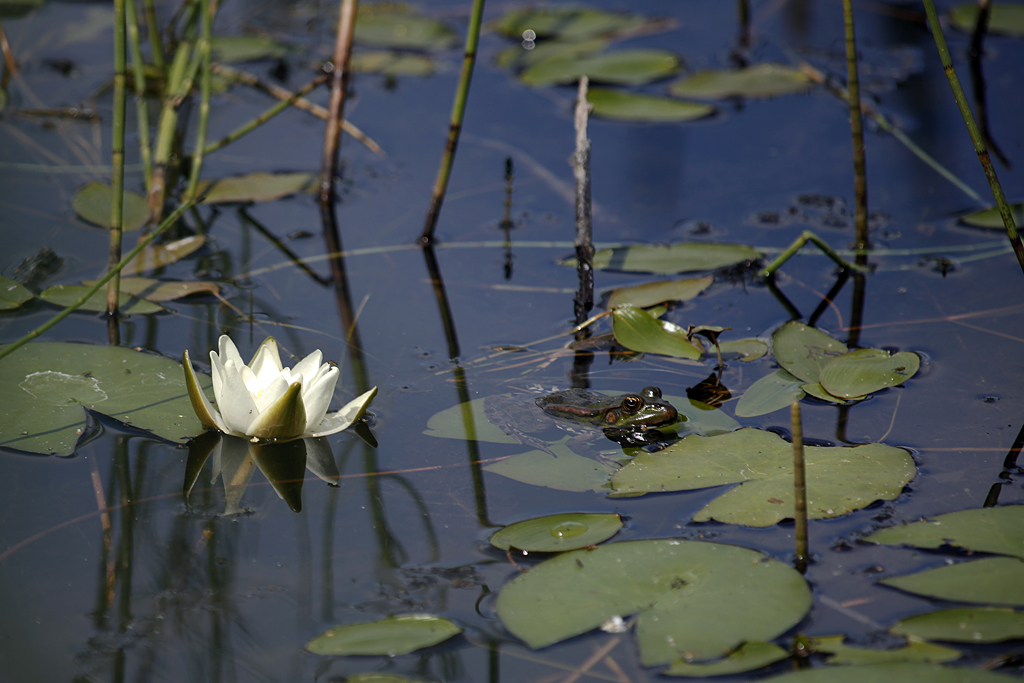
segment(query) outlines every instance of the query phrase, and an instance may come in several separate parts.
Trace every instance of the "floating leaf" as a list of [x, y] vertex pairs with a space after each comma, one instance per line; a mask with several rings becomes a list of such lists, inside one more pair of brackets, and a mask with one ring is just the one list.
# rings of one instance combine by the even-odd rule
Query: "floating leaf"
[[237, 63], [265, 59], [285, 57], [289, 50], [288, 46], [273, 39], [265, 36], [251, 35], [240, 35], [236, 36], [214, 36], [211, 41], [211, 48], [214, 60], [227, 63]]
[[485, 467], [484, 470], [530, 485], [547, 487], [555, 490], [575, 492], [602, 492], [608, 490], [608, 481], [615, 469], [601, 462], [575, 453], [565, 444], [569, 437], [565, 437], [560, 442], [549, 444], [548, 448], [556, 457], [544, 451], [534, 450], [500, 460]]
[[850, 400], [845, 400], [831, 394], [824, 389], [820, 383], [816, 382], [812, 383], [805, 383], [800, 385], [802, 390], [807, 394], [819, 400], [840, 405], [846, 405], [863, 398], [865, 396], [854, 397]]
[[[73, 209], [79, 217], [86, 221], [108, 229], [111, 227], [112, 192], [111, 187], [97, 182], [91, 182], [81, 189], [72, 200]], [[125, 191], [123, 204], [122, 227], [123, 231], [131, 231], [138, 230], [147, 223], [150, 217], [150, 212], [146, 199], [137, 193]]]
[[671, 323], [655, 318], [641, 308], [626, 304], [612, 310], [612, 328], [617, 343], [633, 351], [659, 354], [696, 360], [701, 357], [703, 352], [687, 340], [685, 330]]
[[881, 580], [879, 583], [924, 596], [954, 601], [1003, 605], [1024, 606], [1024, 562], [1016, 558], [1004, 557], [995, 557], [943, 566], [909, 575]]
[[860, 665], [893, 662], [921, 662], [942, 663], [961, 659], [962, 653], [958, 650], [923, 642], [911, 642], [902, 647], [887, 649], [862, 648], [844, 644], [845, 636], [835, 636], [815, 637], [810, 639], [810, 645], [816, 651], [833, 655], [826, 660], [828, 664], [839, 665]]
[[312, 173], [275, 173], [255, 172], [255, 173], [200, 183], [200, 193], [204, 193], [212, 181], [212, 186], [201, 202], [205, 204], [253, 202], [267, 202], [304, 191], [316, 178]]
[[159, 245], [151, 245], [143, 250], [136, 258], [128, 262], [122, 270], [123, 275], [134, 275], [168, 266], [184, 258], [200, 249], [205, 242], [205, 235], [195, 235]]
[[525, 31], [530, 30], [539, 38], [557, 38], [568, 41], [577, 41], [633, 31], [653, 22], [645, 17], [638, 15], [617, 14], [593, 9], [561, 8], [531, 8], [510, 11], [498, 19], [488, 23], [488, 28], [513, 39], [521, 39]]
[[309, 642], [306, 647], [311, 653], [328, 655], [368, 655], [397, 656], [435, 645], [461, 633], [462, 629], [446, 619], [428, 614], [409, 614], [390, 617], [378, 621], [347, 625], [329, 630]]
[[796, 321], [789, 321], [773, 334], [773, 352], [780, 365], [793, 376], [806, 382], [818, 383], [821, 371], [835, 357], [848, 352], [846, 345], [815, 328]]
[[575, 82], [585, 75], [594, 82], [622, 85], [642, 85], [674, 74], [680, 69], [680, 62], [677, 56], [669, 51], [654, 49], [632, 49], [615, 51], [579, 57], [557, 55], [537, 62], [520, 74], [520, 79], [524, 84], [536, 87]]
[[[656, 453], [641, 452], [611, 478], [614, 495], [690, 490], [743, 482], [710, 503], [693, 518], [697, 522], [713, 519], [728, 523], [765, 527], [794, 516], [792, 468], [792, 445], [773, 433], [746, 427], [733, 433], [708, 437], [690, 435]], [[905, 450], [879, 444], [868, 444], [854, 447], [805, 447], [808, 516], [812, 519], [832, 518], [865, 507], [876, 500], [894, 500], [917, 471], [912, 459]]]
[[706, 277], [654, 282], [636, 286], [617, 288], [611, 291], [606, 305], [610, 309], [623, 304], [629, 304], [641, 308], [647, 308], [656, 304], [669, 301], [687, 301], [695, 298], [713, 283], [714, 277]]
[[729, 97], [763, 98], [803, 92], [813, 87], [813, 81], [802, 71], [778, 64], [762, 63], [745, 69], [733, 70], [712, 70], [702, 71], [673, 83], [669, 87], [670, 94], [680, 97], [692, 97], [706, 99], [721, 99]]
[[494, 533], [490, 538], [491, 545], [503, 550], [516, 549], [531, 552], [563, 552], [598, 544], [614, 536], [623, 527], [620, 515], [613, 513], [566, 513], [525, 520], [505, 527]]
[[[213, 282], [193, 281], [162, 281], [153, 279], [137, 277], [122, 277], [120, 281], [120, 292], [154, 302], [169, 301], [201, 293], [219, 294], [220, 289], [219, 285]], [[84, 285], [92, 285], [96, 281], [85, 281]]]
[[693, 677], [703, 677], [731, 675], [754, 670], [784, 659], [790, 656], [789, 652], [774, 644], [754, 641], [745, 643], [721, 660], [708, 663], [693, 663], [682, 660], [678, 660], [667, 669], [661, 672], [663, 675]]
[[427, 76], [433, 73], [435, 69], [433, 60], [429, 56], [413, 53], [379, 50], [360, 52], [360, 53], [353, 55], [350, 61], [350, 68], [354, 71], [373, 73], [380, 73], [395, 76]]
[[920, 366], [920, 358], [913, 352], [900, 352], [892, 356], [887, 351], [879, 349], [858, 349], [832, 359], [821, 372], [819, 379], [820, 384], [829, 394], [846, 399], [858, 398], [882, 389], [901, 384], [915, 375]]
[[893, 633], [926, 640], [937, 640], [955, 642], [984, 643], [992, 643], [1024, 638], [1024, 614], [1005, 608], [974, 607], [976, 608], [954, 608], [936, 611], [903, 619], [889, 630]]
[[[990, 8], [988, 31], [992, 33], [998, 33], [1016, 37], [1024, 37], [1024, 4], [1017, 2], [992, 2]], [[964, 3], [953, 8], [950, 13], [950, 19], [953, 26], [962, 31], [973, 34], [979, 9], [977, 3]], [[1021, 225], [1019, 219], [1016, 224]]]
[[[63, 307], [67, 307], [83, 296], [91, 288], [83, 285], [57, 285], [48, 288], [41, 292], [39, 297], [46, 302]], [[144, 315], [162, 312], [166, 310], [159, 305], [133, 295], [122, 290], [119, 305], [119, 311], [124, 314], [135, 314]], [[88, 299], [77, 310], [95, 312], [105, 312], [107, 308], [107, 292], [106, 288], [101, 288]]]
[[3, 277], [0, 277], [0, 310], [13, 309], [34, 298], [34, 294], [20, 283], [14, 280]]
[[608, 44], [609, 40], [597, 38], [578, 42], [558, 41], [544, 41], [530, 49], [525, 49], [519, 45], [508, 48], [499, 53], [495, 61], [498, 66], [505, 68], [527, 68], [539, 62], [552, 58], [578, 59], [592, 55], [603, 50]]
[[[746, 245], [694, 242], [669, 245], [639, 245], [598, 250], [594, 258], [594, 268], [601, 270], [654, 273], [665, 275], [687, 272], [712, 270], [756, 259], [762, 255], [754, 249]], [[577, 261], [573, 258], [562, 261], [563, 265], [575, 266]]]
[[973, 551], [1015, 556], [1024, 559], [1024, 504], [999, 507], [974, 509], [944, 514], [910, 524], [881, 530], [864, 538], [870, 542], [893, 545], [902, 544], [925, 548], [939, 548], [947, 545]]
[[707, 104], [601, 88], [593, 88], [588, 93], [588, 101], [592, 106], [594, 115], [603, 118], [622, 121], [655, 123], [682, 122], [700, 119], [715, 113], [717, 109]]
[[[996, 206], [991, 208], [980, 210], [960, 217], [960, 221], [966, 224], [981, 228], [1004, 229], [1004, 224]], [[1024, 225], [1024, 203], [1016, 203], [1010, 205], [1011, 214], [1017, 226]]]
[[[0, 362], [0, 446], [34, 452], [70, 455], [86, 423], [85, 408], [108, 415], [137, 428], [151, 430], [156, 436], [181, 443], [202, 432], [203, 428], [194, 414], [185, 386], [183, 368], [176, 361], [122, 347], [97, 346], [82, 344], [38, 342], [25, 345]], [[211, 392], [209, 378], [200, 377], [204, 391]]]
[[715, 543], [668, 539], [621, 542], [561, 554], [518, 576], [502, 589], [495, 608], [506, 627], [534, 650], [592, 630], [613, 617], [637, 616], [637, 634], [643, 666], [668, 664], [681, 658], [700, 659], [722, 656], [744, 642], [770, 640], [798, 622], [811, 604], [811, 594], [803, 578], [793, 568], [750, 549]]
[[864, 683], [868, 681], [872, 683], [1010, 683], [1020, 680], [1015, 677], [983, 670], [944, 666], [931, 663], [905, 662], [882, 663], [852, 667], [835, 667], [829, 666], [812, 669], [799, 670], [763, 680], [767, 683]]
[[355, 28], [355, 43], [381, 47], [426, 50], [441, 50], [454, 46], [458, 41], [457, 35], [445, 24], [435, 19], [406, 13], [376, 12], [371, 7], [358, 12]]
[[740, 417], [751, 417], [766, 414], [789, 406], [804, 397], [804, 392], [801, 387], [802, 381], [793, 376], [784, 370], [780, 369], [754, 382], [741, 396], [735, 408], [736, 415]]
[[735, 340], [719, 342], [719, 348], [723, 356], [727, 360], [737, 358], [742, 362], [749, 362], [765, 356], [768, 351], [768, 346], [764, 341], [754, 338]]

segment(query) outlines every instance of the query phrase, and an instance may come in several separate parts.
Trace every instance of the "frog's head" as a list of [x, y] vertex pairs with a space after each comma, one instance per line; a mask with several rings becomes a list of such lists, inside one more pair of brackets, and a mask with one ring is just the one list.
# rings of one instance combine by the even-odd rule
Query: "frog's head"
[[627, 394], [616, 397], [611, 405], [602, 410], [602, 426], [607, 429], [627, 429], [637, 427], [643, 428], [668, 424], [678, 421], [679, 417], [677, 410], [669, 403], [663, 399], [661, 390], [654, 386], [647, 386], [638, 394]]

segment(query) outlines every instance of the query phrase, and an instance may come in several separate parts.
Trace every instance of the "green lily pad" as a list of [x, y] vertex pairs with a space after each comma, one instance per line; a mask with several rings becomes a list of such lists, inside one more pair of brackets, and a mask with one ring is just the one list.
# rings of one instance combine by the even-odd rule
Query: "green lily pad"
[[[690, 490], [741, 483], [710, 503], [693, 517], [698, 522], [713, 519], [727, 523], [767, 527], [794, 516], [793, 467], [792, 445], [773, 433], [746, 427], [735, 432], [708, 437], [691, 435], [657, 453], [641, 452], [611, 478], [614, 495]], [[805, 447], [808, 517], [812, 519], [832, 518], [867, 506], [876, 500], [894, 500], [914, 476], [916, 468], [910, 455], [904, 450], [880, 444], [868, 444], [854, 447]]]
[[168, 266], [186, 257], [199, 250], [205, 243], [205, 235], [195, 235], [159, 245], [151, 245], [143, 250], [136, 258], [128, 262], [122, 270], [122, 274], [127, 276], [134, 275]]
[[[200, 293], [218, 294], [220, 290], [218, 283], [199, 281], [161, 281], [153, 279], [137, 277], [122, 277], [120, 281], [120, 291], [125, 294], [141, 298], [151, 302], [158, 302], [174, 300]], [[96, 281], [85, 281], [84, 285], [92, 285]]]
[[615, 51], [578, 57], [558, 55], [539, 61], [521, 73], [519, 77], [524, 84], [539, 87], [575, 82], [585, 75], [594, 82], [622, 85], [642, 85], [675, 74], [680, 68], [679, 58], [672, 52], [655, 49], [635, 49]]
[[200, 194], [210, 187], [209, 191], [201, 201], [205, 204], [256, 202], [267, 202], [304, 191], [316, 180], [313, 173], [276, 173], [256, 172], [249, 174], [200, 183]]
[[835, 404], [842, 405], [850, 404], [866, 397], [865, 396], [853, 397], [848, 400], [840, 398], [831, 394], [823, 388], [819, 382], [801, 384], [801, 389], [808, 395], [819, 400]]
[[789, 657], [790, 653], [775, 644], [754, 641], [745, 643], [726, 657], [720, 660], [708, 663], [693, 663], [682, 660], [675, 661], [668, 669], [660, 672], [664, 675], [686, 677], [705, 677], [737, 674], [758, 669]]
[[911, 352], [901, 352], [891, 355], [887, 351], [879, 349], [858, 349], [832, 359], [821, 372], [819, 379], [820, 384], [829, 394], [845, 399], [859, 398], [879, 390], [901, 384], [915, 375], [920, 365], [920, 357]]
[[525, 520], [505, 527], [494, 533], [490, 538], [491, 545], [503, 550], [516, 549], [531, 552], [563, 552], [599, 544], [615, 535], [623, 525], [620, 516], [614, 513], [566, 513]]
[[612, 328], [617, 343], [633, 351], [659, 354], [696, 360], [701, 357], [702, 351], [687, 340], [685, 330], [671, 323], [655, 318], [642, 309], [625, 303], [612, 310]]
[[[83, 296], [91, 288], [83, 285], [56, 285], [46, 289], [40, 293], [39, 297], [46, 302], [63, 307], [67, 307]], [[134, 314], [143, 315], [163, 312], [165, 309], [159, 305], [133, 295], [122, 290], [119, 305], [120, 312], [124, 314]], [[101, 288], [88, 299], [78, 310], [93, 312], [105, 312], [107, 308], [107, 292], [105, 288]]]
[[[111, 225], [112, 191], [110, 186], [96, 182], [91, 182], [81, 189], [72, 199], [72, 206], [77, 215], [87, 222], [109, 229]], [[147, 223], [150, 217], [150, 212], [146, 199], [137, 193], [125, 191], [122, 212], [122, 231], [136, 231]]]
[[834, 357], [847, 353], [848, 349], [846, 345], [821, 331], [797, 321], [789, 321], [773, 334], [773, 352], [780, 365], [793, 376], [809, 383], [817, 383], [822, 371]]
[[390, 617], [377, 621], [342, 626], [327, 631], [309, 642], [306, 647], [311, 653], [327, 655], [376, 655], [397, 656], [435, 645], [461, 633], [462, 629], [447, 619], [427, 614], [409, 614]]
[[802, 381], [793, 376], [784, 370], [779, 369], [753, 383], [741, 396], [735, 408], [736, 415], [740, 417], [751, 417], [766, 414], [787, 407], [803, 398], [805, 393], [801, 387]]
[[1010, 683], [1018, 680], [1016, 677], [982, 670], [946, 666], [930, 663], [908, 662], [893, 662], [881, 664], [870, 664], [861, 666], [835, 667], [829, 666], [812, 669], [799, 670], [763, 680], [767, 683], [864, 683], [868, 681], [872, 683]]
[[1024, 614], [1007, 608], [975, 607], [973, 608], [954, 608], [936, 611], [903, 619], [890, 629], [891, 633], [927, 640], [974, 643], [992, 643], [1015, 639], [1024, 639]]
[[567, 41], [578, 41], [634, 31], [654, 22], [641, 15], [617, 14], [594, 9], [574, 8], [529, 8], [510, 11], [498, 19], [488, 23], [487, 28], [514, 39], [522, 39], [524, 31], [530, 30], [539, 38], [556, 38]]
[[288, 46], [273, 39], [265, 36], [251, 35], [238, 35], [236, 36], [214, 36], [211, 41], [211, 49], [214, 60], [227, 63], [237, 63], [265, 59], [270, 59], [284, 57], [289, 51]]
[[814, 84], [810, 77], [797, 69], [778, 64], [762, 63], [745, 69], [733, 70], [710, 70], [699, 72], [669, 85], [669, 91], [672, 96], [708, 99], [721, 99], [731, 97], [763, 98], [803, 92], [812, 88]]
[[615, 469], [610, 466], [593, 459], [576, 454], [565, 444], [569, 437], [565, 437], [560, 441], [547, 446], [557, 457], [543, 451], [533, 450], [503, 459], [486, 466], [484, 470], [533, 486], [541, 486], [561, 491], [580, 492], [602, 492], [608, 490], [608, 482]]
[[909, 575], [880, 580], [879, 583], [912, 593], [929, 597], [964, 602], [1003, 605], [1024, 606], [1024, 561], [1008, 557], [994, 557], [943, 566]]
[[607, 303], [609, 309], [627, 303], [640, 308], [647, 308], [656, 304], [669, 301], [687, 301], [695, 298], [713, 283], [714, 277], [706, 277], [654, 282], [630, 287], [617, 288], [611, 291]]
[[[1014, 2], [992, 2], [990, 9], [988, 31], [1016, 37], [1024, 37], [1024, 3]], [[979, 9], [977, 3], [964, 3], [953, 8], [950, 13], [951, 24], [956, 28], [967, 33], [973, 33]]]
[[441, 21], [418, 15], [396, 12], [378, 12], [370, 7], [363, 9], [358, 13], [355, 28], [355, 43], [361, 45], [370, 45], [378, 47], [424, 50], [442, 50], [457, 45], [458, 39], [454, 31]]
[[719, 347], [724, 359], [729, 360], [736, 358], [742, 362], [749, 362], [765, 356], [768, 352], [768, 346], [764, 341], [754, 338], [735, 340], [720, 342]]
[[531, 49], [525, 49], [520, 45], [509, 47], [498, 54], [495, 61], [498, 66], [504, 68], [527, 68], [547, 59], [555, 58], [578, 59], [590, 56], [601, 51], [607, 47], [609, 40], [601, 38], [576, 42], [549, 40], [537, 44]]
[[[639, 245], [598, 250], [594, 258], [594, 268], [602, 270], [651, 273], [665, 275], [688, 272], [712, 270], [760, 258], [761, 254], [752, 247], [746, 245], [694, 242], [669, 245]], [[575, 258], [563, 260], [562, 265], [576, 266]]]
[[835, 636], [815, 637], [810, 639], [811, 647], [816, 651], [832, 654], [826, 660], [828, 664], [839, 665], [860, 665], [893, 662], [920, 662], [943, 663], [961, 659], [962, 653], [958, 650], [924, 642], [912, 641], [902, 647], [887, 649], [878, 649], [858, 647], [844, 644], [845, 636]]
[[[684, 122], [700, 119], [714, 114], [717, 110], [712, 106], [702, 103], [628, 92], [604, 88], [592, 88], [588, 93], [588, 100], [592, 107], [595, 116], [612, 120], [655, 123]], [[690, 270], [702, 270], [707, 268], [699, 267]], [[674, 270], [668, 272], [686, 272], [683, 270]]]
[[[151, 430], [157, 437], [181, 443], [202, 432], [203, 427], [195, 416], [185, 388], [183, 368], [176, 361], [127, 348], [66, 343], [36, 342], [21, 347], [0, 362], [0, 446], [31, 452], [71, 455], [86, 424], [85, 408], [107, 415], [139, 429]], [[205, 391], [211, 392], [210, 379], [201, 376], [200, 381]]]
[[1014, 556], [1024, 559], [1024, 505], [1007, 506], [966, 510], [941, 515], [906, 525], [884, 529], [868, 536], [864, 540], [876, 543], [893, 545], [902, 544], [925, 548], [939, 548], [947, 545], [972, 551]]
[[509, 630], [535, 650], [589, 631], [616, 616], [637, 615], [636, 634], [644, 666], [666, 665], [681, 658], [700, 659], [719, 657], [747, 641], [771, 640], [797, 623], [812, 603], [809, 588], [799, 573], [787, 565], [749, 549], [715, 543], [665, 539], [623, 542], [564, 553], [521, 574], [502, 589], [496, 605], [498, 615]]
[[0, 276], [0, 310], [16, 308], [27, 301], [33, 299], [35, 295], [20, 283], [14, 280]]
[[[977, 227], [1004, 230], [1004, 225], [997, 207], [990, 208], [977, 211], [961, 216], [959, 220], [963, 223]], [[1015, 203], [1010, 205], [1010, 209], [1015, 225], [1019, 226], [1024, 225], [1024, 203]]]
[[429, 56], [415, 53], [381, 50], [362, 52], [352, 55], [350, 62], [350, 70], [368, 73], [380, 73], [395, 76], [411, 76], [418, 77], [427, 76], [433, 73], [435, 69], [434, 62]]

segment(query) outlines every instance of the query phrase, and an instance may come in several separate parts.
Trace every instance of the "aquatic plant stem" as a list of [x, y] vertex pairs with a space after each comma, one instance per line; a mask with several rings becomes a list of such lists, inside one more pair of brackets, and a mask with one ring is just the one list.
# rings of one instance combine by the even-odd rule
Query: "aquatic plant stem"
[[421, 245], [433, 243], [433, 237], [448, 184], [462, 126], [471, 81], [474, 68], [484, 5], [484, 0], [474, 0], [471, 11], [460, 78], [452, 108], [448, 137], [436, 178], [431, 200], [420, 241]]
[[189, 182], [185, 195], [186, 200], [191, 200], [196, 196], [198, 189], [198, 184], [204, 158], [209, 114], [211, 90], [211, 36], [213, 19], [217, 5], [217, 0], [200, 0], [201, 24], [201, 31], [198, 47], [201, 62], [200, 69], [200, 88], [201, 92], [197, 135], [191, 165]]
[[160, 37], [159, 27], [156, 16], [154, 0], [143, 0], [144, 14], [144, 18], [152, 54], [153, 65], [165, 76], [165, 60], [162, 43]]
[[866, 159], [865, 153], [855, 35], [852, 8], [852, 0], [843, 0], [845, 42], [850, 115], [854, 168], [855, 219], [856, 237], [856, 246], [859, 250], [868, 248]]
[[2, 51], [8, 71], [12, 74], [18, 73], [19, 69], [12, 50], [3, 28], [2, 21], [0, 21], [0, 51]]
[[47, 322], [33, 330], [15, 342], [0, 350], [0, 359], [7, 356], [15, 350], [44, 333], [83, 305], [98, 291], [120, 272], [129, 263], [169, 227], [177, 222], [181, 215], [198, 202], [194, 200], [183, 204], [171, 214], [154, 230], [144, 238], [119, 262], [105, 275], [94, 283], [82, 296]]
[[112, 165], [112, 179], [109, 266], [108, 270], [111, 275], [107, 292], [107, 319], [111, 345], [119, 344], [118, 312], [120, 289], [120, 271], [114, 269], [121, 258], [124, 187], [124, 155], [126, 106], [127, 38], [125, 2], [131, 0], [114, 0], [114, 54], [115, 72], [113, 82]]
[[986, 146], [1002, 163], [1006, 167], [1011, 167], [1009, 160], [992, 137], [989, 122], [986, 91], [986, 86], [982, 64], [984, 49], [984, 40], [988, 27], [991, 11], [991, 0], [978, 0], [978, 13], [971, 39], [969, 51], [969, 59], [975, 104], [978, 115], [978, 125], [980, 134]]
[[148, 105], [146, 101], [146, 83], [145, 66], [141, 50], [140, 38], [135, 0], [127, 0], [125, 6], [128, 43], [131, 55], [135, 96], [140, 159], [142, 164], [147, 194], [152, 184], [152, 156]]
[[1023, 273], [1024, 271], [1024, 247], [1019, 236], [1009, 207], [981, 135], [975, 122], [965, 95], [955, 71], [934, 4], [932, 0], [923, 0], [927, 16], [946, 76], [989, 184], [1008, 237]]
[[758, 277], [768, 277], [774, 274], [776, 270], [792, 257], [809, 242], [815, 245], [838, 265], [845, 269], [863, 272], [870, 272], [870, 268], [865, 266], [848, 262], [823, 240], [810, 230], [803, 232], [797, 239], [770, 264], [758, 273]]
[[337, 171], [338, 151], [341, 134], [341, 122], [344, 116], [344, 108], [349, 72], [348, 66], [351, 53], [356, 15], [358, 8], [358, 0], [342, 0], [339, 11], [339, 21], [333, 58], [333, 69], [331, 77], [331, 93], [323, 153], [320, 189], [320, 201], [322, 209], [332, 201], [334, 192], [334, 179]]
[[587, 319], [593, 306], [593, 295], [594, 283], [593, 266], [594, 248], [592, 234], [591, 181], [590, 172], [590, 142], [587, 136], [587, 129], [590, 106], [587, 98], [589, 82], [587, 76], [582, 76], [579, 81], [577, 102], [574, 119], [576, 138], [575, 150], [572, 160], [576, 191], [576, 223], [575, 246], [579, 284], [579, 288], [574, 301], [575, 320], [578, 325]]
[[792, 439], [794, 459], [793, 465], [794, 471], [794, 510], [796, 557], [796, 569], [802, 573], [806, 571], [809, 554], [808, 542], [806, 484], [801, 411], [799, 402], [794, 402], [791, 406], [791, 419]]

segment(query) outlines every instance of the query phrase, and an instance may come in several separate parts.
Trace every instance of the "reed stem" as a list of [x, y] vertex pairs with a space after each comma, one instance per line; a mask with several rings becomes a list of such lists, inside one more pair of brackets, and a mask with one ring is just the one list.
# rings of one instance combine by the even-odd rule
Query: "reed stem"
[[200, 0], [201, 24], [201, 32], [198, 48], [201, 62], [200, 69], [200, 86], [201, 94], [199, 110], [199, 118], [197, 134], [191, 165], [189, 183], [185, 195], [186, 200], [190, 200], [196, 197], [205, 151], [209, 114], [211, 90], [211, 37], [213, 17], [216, 11], [216, 0], [211, 4], [210, 0]]
[[118, 344], [117, 323], [120, 289], [120, 270], [113, 270], [121, 258], [124, 187], [124, 166], [127, 52], [126, 45], [126, 13], [125, 2], [131, 0], [114, 0], [114, 53], [115, 71], [113, 85], [112, 162], [112, 183], [109, 264], [108, 270], [112, 273], [107, 290], [107, 310], [108, 322], [111, 326], [111, 344]]
[[871, 268], [854, 263], [850, 263], [823, 240], [811, 231], [806, 230], [770, 264], [758, 273], [758, 277], [768, 277], [772, 275], [787, 261], [809, 242], [815, 245], [838, 265], [844, 269], [862, 272], [871, 272]]
[[796, 569], [802, 573], [806, 571], [809, 556], [808, 541], [806, 483], [801, 411], [799, 402], [794, 402], [791, 407], [792, 433], [792, 439], [794, 459], [794, 511], [796, 554]]
[[162, 74], [166, 75], [165, 68], [165, 61], [162, 43], [160, 37], [159, 27], [156, 16], [154, 0], [143, 0], [144, 14], [144, 20], [146, 25], [148, 37], [151, 49], [153, 64]]
[[575, 320], [577, 325], [586, 320], [593, 306], [593, 290], [594, 286], [593, 265], [594, 250], [592, 232], [592, 217], [590, 159], [591, 146], [587, 131], [590, 106], [587, 98], [589, 82], [587, 76], [582, 76], [579, 81], [577, 102], [574, 119], [576, 137], [572, 165], [574, 174], [576, 191], [576, 224], [575, 247], [579, 287], [574, 303]]
[[358, 0], [342, 0], [339, 10], [339, 21], [333, 58], [333, 69], [331, 79], [331, 95], [325, 137], [320, 188], [320, 200], [322, 211], [331, 202], [334, 192], [334, 180], [337, 171], [338, 151], [340, 143], [345, 100], [349, 74], [349, 62], [353, 39], [356, 16], [358, 9]]
[[861, 106], [854, 23], [852, 8], [852, 0], [843, 0], [845, 39], [849, 101], [854, 168], [856, 249], [868, 249], [867, 196], [866, 164]]
[[141, 50], [140, 38], [135, 0], [126, 0], [126, 19], [128, 43], [131, 55], [135, 96], [140, 158], [143, 168], [146, 189], [148, 193], [152, 183], [152, 157], [148, 103], [146, 99], [146, 83], [145, 66]]

